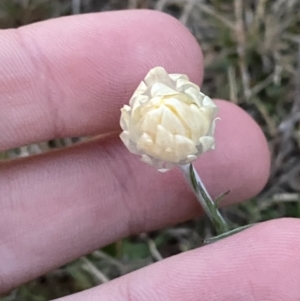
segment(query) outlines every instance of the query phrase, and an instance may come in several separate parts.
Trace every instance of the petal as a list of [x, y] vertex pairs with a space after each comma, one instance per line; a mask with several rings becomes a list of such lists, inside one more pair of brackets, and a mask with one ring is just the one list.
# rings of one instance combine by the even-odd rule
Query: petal
[[131, 104], [130, 105], [132, 109], [132, 111], [134, 111], [138, 108], [146, 104], [150, 99], [147, 95], [139, 95], [135, 96], [131, 101]]
[[120, 134], [120, 138], [129, 151], [134, 154], [141, 154], [141, 152], [137, 149], [136, 145], [132, 140], [131, 142], [131, 137], [129, 132], [127, 131], [125, 131]]
[[189, 163], [197, 159], [197, 156], [195, 155], [188, 155], [187, 158], [186, 163]]
[[210, 127], [210, 119], [204, 114], [203, 113], [197, 106], [193, 104], [191, 105], [187, 105], [175, 99], [171, 99], [173, 100], [165, 103], [171, 103], [174, 108], [176, 108], [177, 115], [181, 118], [179, 119], [182, 120], [190, 130], [189, 138], [193, 138], [192, 139], [195, 143], [198, 142], [199, 137], [206, 135]]
[[158, 96], [162, 96], [178, 94], [178, 92], [171, 87], [166, 85], [166, 84], [158, 82], [159, 83], [154, 83], [151, 88], [150, 95], [153, 97]]
[[197, 150], [196, 146], [193, 142], [193, 141], [184, 136], [180, 135], [175, 135], [175, 145], [176, 152], [178, 159], [177, 161], [178, 163], [183, 160], [188, 159], [186, 158], [190, 155], [196, 154], [198, 150]]
[[140, 129], [141, 132], [145, 132], [149, 134], [154, 137], [155, 137], [156, 133], [156, 128], [159, 123], [160, 125], [160, 123], [164, 109], [163, 107], [159, 107], [159, 108], [151, 110], [144, 115], [142, 117], [137, 125], [137, 128]]
[[152, 158], [146, 155], [142, 155], [141, 157], [141, 161], [152, 166], [153, 166], [153, 160], [151, 159]]
[[176, 112], [177, 115], [179, 115], [178, 113], [185, 110], [189, 110], [190, 104], [192, 104], [188, 101], [186, 101], [186, 97], [182, 94], [178, 94], [180, 95], [174, 95], [173, 97], [165, 98], [164, 97], [164, 102], [165, 106], [169, 107], [172, 111]]
[[163, 83], [167, 85], [168, 86], [172, 86], [172, 83], [170, 78], [168, 74], [164, 68], [162, 67], [155, 67], [149, 71], [144, 80], [144, 81], [147, 86], [151, 86], [155, 83]]
[[201, 147], [201, 153], [203, 153], [213, 148], [215, 144], [215, 139], [213, 137], [207, 136], [203, 136], [205, 137], [201, 137], [199, 140]]
[[199, 92], [199, 90], [198, 90], [193, 87], [190, 87], [184, 90], [184, 94], [188, 96], [198, 107], [201, 107], [201, 98]]
[[219, 120], [221, 120], [221, 118], [215, 118], [212, 122], [211, 126], [208, 132], [207, 131], [207, 136], [214, 136], [214, 134], [216, 126], [216, 122]]
[[128, 130], [130, 120], [131, 108], [129, 106], [125, 105], [124, 105], [122, 109], [121, 107], [121, 112], [120, 125], [123, 130]]
[[176, 83], [176, 90], [180, 91], [180, 92], [184, 93], [185, 90], [189, 88], [192, 88], [199, 92], [200, 92], [200, 90], [199, 86], [187, 80], [183, 79], [179, 79]]
[[[165, 129], [162, 125], [158, 125], [157, 127], [156, 138], [155, 145], [156, 143], [155, 156], [155, 157], [165, 161], [172, 162], [174, 162], [175, 156], [175, 150], [174, 135], [173, 135]], [[171, 151], [166, 152], [167, 149], [170, 149]]]
[[145, 82], [142, 81], [137, 88], [133, 94], [131, 98], [129, 103], [131, 107], [133, 105], [132, 101], [133, 102], [135, 97], [144, 93], [145, 93], [145, 92], [147, 89], [147, 84], [146, 86]]
[[150, 154], [150, 155], [154, 153], [155, 146], [153, 140], [151, 136], [146, 133], [143, 133], [139, 138], [137, 142], [137, 149], [142, 151], [142, 152], [146, 154]]
[[189, 79], [187, 75], [181, 74], [169, 74], [169, 76], [175, 83], [176, 85], [176, 82], [180, 79], [181, 79], [189, 81]]
[[215, 109], [214, 113], [216, 113], [218, 108], [217, 107], [216, 105], [211, 98], [205, 95], [203, 99], [202, 100], [202, 105], [205, 107], [210, 107]]
[[160, 124], [172, 134], [175, 135], [175, 134], [184, 135], [189, 135], [190, 133], [190, 129], [185, 126], [186, 125], [182, 123], [178, 117], [178, 115], [174, 114], [173, 111], [171, 111], [169, 107], [165, 106], [162, 107], [164, 107]]

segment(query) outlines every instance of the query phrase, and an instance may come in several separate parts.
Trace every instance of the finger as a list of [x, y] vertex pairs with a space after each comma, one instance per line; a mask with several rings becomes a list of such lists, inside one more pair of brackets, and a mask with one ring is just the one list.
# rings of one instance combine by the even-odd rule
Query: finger
[[79, 136], [108, 132], [119, 129], [119, 108], [128, 101], [132, 93], [151, 67], [163, 65], [168, 71], [188, 74], [193, 82], [200, 84], [202, 80], [203, 68], [202, 54], [197, 42], [184, 26], [175, 19], [159, 12], [138, 10], [84, 15], [57, 19], [31, 25], [15, 30], [0, 31], [0, 131], [1, 135], [0, 149], [6, 149], [39, 141], [45, 141], [53, 138]]
[[65, 298], [59, 299], [59, 301], [103, 300], [124, 301], [148, 301], [152, 300], [161, 301], [227, 301], [251, 300], [255, 301], [266, 300], [276, 300], [295, 301], [299, 300], [300, 293], [299, 280], [300, 274], [299, 239], [300, 225], [298, 220], [287, 219], [272, 221], [256, 226], [234, 236], [211, 245], [175, 256], [157, 263], [93, 289]]
[[[162, 174], [141, 162], [133, 155], [128, 152], [117, 137], [111, 137], [99, 142], [94, 142], [63, 151], [59, 151], [34, 158], [24, 159], [6, 163], [0, 167], [0, 272], [2, 279], [0, 290], [17, 285], [24, 281], [31, 279], [91, 251], [131, 234], [153, 230], [189, 219], [200, 213], [199, 206], [178, 170], [172, 170], [167, 173]], [[196, 162], [196, 166], [210, 192], [215, 196], [230, 189], [231, 193], [226, 200], [228, 204], [252, 197], [262, 188], [267, 179], [269, 167], [269, 156], [266, 142], [259, 127], [245, 112], [229, 102], [219, 101], [221, 120], [218, 124], [216, 133], [217, 149], [200, 157]]]

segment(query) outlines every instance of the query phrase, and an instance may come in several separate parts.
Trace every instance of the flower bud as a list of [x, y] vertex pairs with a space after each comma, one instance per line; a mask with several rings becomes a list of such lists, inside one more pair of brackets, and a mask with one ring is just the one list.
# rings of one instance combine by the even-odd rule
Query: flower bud
[[214, 135], [217, 107], [209, 97], [200, 92], [199, 87], [191, 82], [186, 75], [176, 74], [168, 74], [164, 68], [160, 67], [151, 69], [134, 93], [128, 105], [124, 105], [121, 111], [120, 125], [123, 131], [120, 136], [123, 142], [130, 152], [141, 156], [141, 160], [153, 166], [161, 171], [167, 170], [175, 166], [189, 163], [196, 159], [199, 155], [211, 149], [214, 149], [215, 143]]

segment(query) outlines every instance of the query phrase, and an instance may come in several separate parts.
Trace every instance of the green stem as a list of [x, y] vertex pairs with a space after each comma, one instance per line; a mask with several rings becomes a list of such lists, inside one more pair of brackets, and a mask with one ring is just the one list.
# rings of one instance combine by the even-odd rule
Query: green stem
[[204, 240], [204, 244], [214, 243], [215, 242], [228, 237], [235, 234], [247, 229], [253, 226], [255, 224], [251, 224], [243, 226], [242, 226], [231, 230], [225, 233], [223, 233], [217, 236], [209, 238]]
[[185, 165], [181, 165], [180, 168], [184, 174], [185, 178], [189, 184], [202, 207], [214, 226], [218, 235], [225, 233], [229, 231], [229, 227], [227, 223], [224, 219], [213, 200], [207, 191], [200, 177], [191, 163]]

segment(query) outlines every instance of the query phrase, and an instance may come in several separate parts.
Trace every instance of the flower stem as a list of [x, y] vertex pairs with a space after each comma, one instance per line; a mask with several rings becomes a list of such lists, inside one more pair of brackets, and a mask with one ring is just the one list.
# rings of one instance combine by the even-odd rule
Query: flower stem
[[191, 163], [189, 164], [179, 166], [183, 173], [188, 183], [189, 184], [202, 207], [214, 226], [218, 235], [220, 235], [229, 231], [229, 227], [227, 223], [221, 214], [217, 207], [217, 206], [207, 191], [200, 177], [195, 169]]

